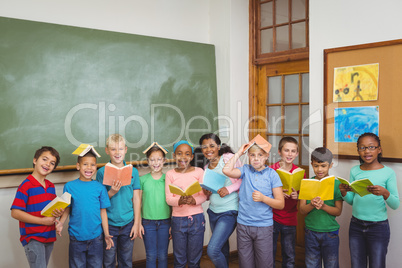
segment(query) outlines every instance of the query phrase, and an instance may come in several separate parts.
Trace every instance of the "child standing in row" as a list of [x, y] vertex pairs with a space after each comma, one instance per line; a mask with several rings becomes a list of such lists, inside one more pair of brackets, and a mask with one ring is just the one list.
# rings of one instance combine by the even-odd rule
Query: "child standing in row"
[[277, 173], [272, 169], [265, 165], [268, 158], [269, 154], [256, 144], [248, 149], [248, 155], [251, 165], [245, 165], [235, 169], [235, 164], [245, 150], [248, 144], [244, 144], [225, 166], [222, 172], [229, 177], [242, 179], [239, 194], [239, 210], [237, 222], [237, 241], [239, 261], [239, 267], [273, 267], [273, 250], [272, 235], [273, 229], [272, 208], [281, 209], [284, 207], [284, 198], [282, 188], [282, 183]]
[[79, 172], [79, 178], [75, 180], [66, 183], [63, 191], [71, 194], [71, 202], [70, 206], [66, 208], [64, 213], [56, 227], [57, 233], [61, 236], [63, 225], [70, 214], [69, 226], [68, 230], [70, 238], [69, 251], [69, 264], [71, 268], [80, 267], [102, 267], [103, 253], [103, 240], [105, 241], [107, 250], [114, 246], [114, 244], [109, 232], [106, 208], [110, 206], [110, 202], [105, 188], [98, 182], [91, 179], [96, 172], [97, 166], [96, 156], [92, 152], [88, 152], [85, 156], [79, 156], [76, 167]]
[[[340, 181], [335, 180], [334, 193], [334, 199], [324, 201], [318, 196], [311, 200], [300, 200], [300, 212], [306, 216], [305, 219], [305, 262], [307, 268], [315, 268], [320, 267], [323, 261], [325, 268], [339, 268], [339, 262], [338, 256], [339, 248], [339, 225], [335, 219], [335, 217], [340, 215], [342, 211], [342, 206], [343, 200], [339, 188]], [[329, 175], [329, 170], [333, 165], [332, 161], [333, 157], [331, 151], [323, 147], [319, 147], [314, 150], [311, 155], [311, 162], [315, 175], [312, 179], [321, 180]]]
[[[140, 231], [141, 219], [141, 208], [140, 185], [138, 170], [133, 167], [132, 172], [131, 185], [122, 186], [121, 181], [115, 180], [111, 186], [105, 185], [111, 205], [107, 210], [109, 225], [109, 232], [113, 239], [115, 247], [108, 251], [104, 246], [104, 257], [103, 264], [105, 268], [116, 268], [116, 258], [119, 267], [132, 267], [132, 257], [133, 253], [134, 239], [138, 236], [142, 238]], [[120, 168], [126, 165], [125, 156], [127, 149], [124, 138], [119, 134], [113, 134], [107, 138], [105, 151], [110, 157], [110, 163]], [[98, 171], [95, 179], [103, 185], [105, 167], [101, 167]]]
[[56, 237], [55, 226], [56, 219], [62, 215], [64, 210], [57, 210], [53, 211], [53, 217], [45, 217], [41, 215], [42, 209], [56, 197], [56, 191], [53, 183], [46, 179], [46, 176], [50, 174], [57, 166], [60, 161], [59, 153], [52, 147], [43, 146], [34, 153], [33, 164], [34, 170], [32, 174], [27, 177], [20, 185], [17, 190], [16, 195], [11, 207], [11, 216], [19, 221], [19, 227], [21, 236], [20, 240], [24, 248], [28, 262], [31, 268], [40, 268], [47, 267]]
[[171, 210], [169, 206], [166, 202], [165, 187], [165, 174], [163, 174], [162, 169], [165, 162], [165, 153], [157, 144], [146, 151], [145, 152], [151, 172], [145, 175], [140, 177], [142, 201], [142, 222], [144, 243], [146, 252], [146, 264], [147, 268], [157, 268], [156, 262], [158, 261], [158, 268], [167, 268], [168, 264], [168, 253], [170, 224]]
[[395, 172], [392, 169], [381, 164], [382, 150], [380, 140], [378, 136], [372, 133], [364, 133], [358, 138], [357, 145], [357, 149], [359, 156], [360, 164], [352, 168], [350, 172], [350, 182], [365, 178], [367, 178], [374, 184], [366, 189], [373, 194], [366, 195], [362, 197], [352, 192], [350, 186], [343, 184], [339, 185], [344, 200], [353, 207], [349, 231], [349, 244], [352, 267], [367, 267], [368, 262], [370, 267], [374, 267], [379, 268], [386, 267], [386, 258], [387, 250], [390, 238], [390, 229], [388, 221], [386, 204], [393, 209], [397, 209], [400, 203]]
[[[296, 236], [297, 216], [298, 192], [293, 189], [283, 189], [284, 192], [289, 190], [290, 195], [284, 193], [285, 201], [285, 207], [281, 210], [273, 209], [274, 228], [273, 233], [273, 258], [275, 259], [277, 248], [277, 241], [280, 233], [281, 241], [282, 263], [282, 267], [291, 268], [295, 266], [295, 252]], [[298, 143], [296, 139], [292, 137], [283, 137], [280, 141], [278, 147], [278, 152], [282, 159], [269, 167], [276, 170], [280, 168], [289, 172], [292, 172], [299, 167], [292, 163], [298, 155], [299, 152], [298, 147]]]
[[173, 149], [173, 156], [177, 164], [176, 168], [168, 171], [166, 175], [165, 191], [166, 195], [166, 201], [168, 205], [172, 206], [172, 233], [173, 245], [174, 267], [186, 267], [187, 263], [189, 268], [200, 267], [200, 260], [202, 255], [205, 225], [205, 220], [201, 204], [206, 201], [206, 197], [202, 191], [197, 193], [192, 196], [181, 196], [170, 193], [169, 184], [174, 184], [180, 188], [185, 189], [195, 181], [202, 182], [203, 172], [201, 168], [191, 166], [189, 162], [193, 159], [194, 147], [187, 141], [182, 140], [174, 144]]

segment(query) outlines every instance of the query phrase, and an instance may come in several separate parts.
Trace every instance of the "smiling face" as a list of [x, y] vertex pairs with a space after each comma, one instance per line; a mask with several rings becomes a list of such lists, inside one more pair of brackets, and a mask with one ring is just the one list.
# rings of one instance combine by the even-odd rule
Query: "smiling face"
[[90, 154], [87, 155], [81, 158], [77, 164], [77, 170], [79, 171], [80, 175], [80, 180], [86, 181], [90, 181], [95, 173], [97, 169], [96, 162], [96, 157]]
[[329, 169], [332, 167], [333, 163], [329, 164], [328, 162], [318, 162], [313, 160], [311, 163], [314, 172], [316, 176], [316, 179], [320, 180], [328, 176], [329, 174]]
[[252, 146], [248, 151], [248, 155], [250, 162], [250, 163], [255, 170], [260, 171], [264, 169], [265, 168], [265, 164], [269, 156], [269, 153], [267, 153], [263, 150], [260, 148]]
[[180, 144], [176, 149], [173, 155], [174, 159], [175, 158], [178, 168], [178, 169], [182, 170], [186, 169], [190, 166], [190, 162], [193, 158], [192, 148], [189, 145], [185, 144]]
[[122, 167], [124, 165], [123, 160], [124, 162], [125, 155], [127, 152], [127, 147], [123, 141], [119, 141], [121, 142], [110, 142], [106, 148], [105, 149], [106, 153], [110, 156], [111, 163], [118, 167]]
[[298, 155], [298, 147], [296, 144], [289, 142], [288, 142], [283, 145], [282, 149], [278, 151], [281, 158], [286, 164], [292, 164], [295, 159]]
[[201, 148], [202, 152], [206, 158], [210, 161], [212, 161], [218, 158], [219, 160], [219, 154], [220, 146], [212, 139], [206, 139], [202, 141]]
[[52, 172], [56, 165], [56, 161], [57, 161], [56, 157], [52, 155], [49, 151], [45, 151], [36, 159], [35, 157], [33, 160], [34, 167], [34, 171], [33, 176], [36, 177], [38, 176], [45, 177]]
[[149, 167], [150, 167], [152, 172], [156, 173], [161, 171], [165, 162], [165, 158], [163, 154], [160, 150], [158, 150], [151, 153], [147, 160], [148, 162]]
[[[378, 156], [382, 151], [381, 147], [379, 145], [378, 141], [373, 137], [369, 136], [365, 136], [360, 139], [358, 146], [358, 153], [360, 157], [364, 162], [365, 164], [369, 165], [378, 163]], [[364, 146], [364, 151], [363, 149]], [[374, 149], [369, 149], [372, 148]]]

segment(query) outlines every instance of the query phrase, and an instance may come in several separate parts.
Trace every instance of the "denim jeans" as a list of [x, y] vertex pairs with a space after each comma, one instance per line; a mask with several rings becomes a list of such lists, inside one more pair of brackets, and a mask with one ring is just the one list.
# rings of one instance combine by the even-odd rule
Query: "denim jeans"
[[30, 268], [42, 268], [47, 267], [51, 253], [52, 252], [54, 243], [53, 242], [49, 243], [43, 243], [38, 241], [34, 239], [31, 239], [28, 244], [27, 243], [24, 247], [25, 252]]
[[296, 232], [296, 226], [290, 226], [284, 225], [274, 221], [273, 242], [273, 255], [274, 261], [276, 256], [277, 248], [277, 240], [280, 233], [281, 239], [282, 262], [282, 268], [291, 268], [295, 267], [295, 254]]
[[202, 255], [205, 226], [205, 219], [203, 213], [182, 217], [172, 217], [172, 236], [173, 244], [174, 266], [176, 268], [186, 267], [187, 263], [189, 268], [197, 267], [198, 268], [200, 267], [200, 260]]
[[133, 252], [134, 240], [131, 240], [130, 233], [134, 223], [134, 221], [132, 221], [126, 225], [122, 226], [115, 226], [109, 225], [109, 234], [113, 237], [114, 247], [106, 251], [106, 242], [104, 242], [104, 248], [103, 246], [104, 251], [103, 266], [106, 268], [116, 268], [116, 254], [117, 256], [117, 267], [132, 267], [132, 258]]
[[323, 262], [325, 268], [339, 268], [339, 261], [338, 257], [339, 253], [339, 239], [338, 232], [316, 232], [306, 229], [305, 230], [305, 263], [307, 268], [321, 268]]
[[370, 268], [379, 268], [386, 267], [386, 258], [387, 250], [390, 238], [390, 229], [388, 220], [378, 222], [364, 221], [358, 219], [354, 217], [352, 217], [349, 230], [349, 245], [351, 257], [351, 263], [353, 268], [367, 267], [367, 257]]
[[168, 253], [169, 239], [170, 219], [158, 220], [152, 220], [142, 219], [142, 223], [144, 230], [144, 234], [143, 239], [145, 247], [146, 253], [146, 268], [156, 268], [158, 259], [158, 268], [167, 268], [168, 264]]
[[93, 239], [84, 241], [78, 241], [74, 236], [70, 236], [69, 253], [69, 262], [70, 268], [102, 268], [103, 250], [103, 242], [104, 238], [103, 233], [101, 235]]
[[227, 268], [229, 260], [229, 243], [228, 239], [233, 232], [236, 226], [237, 222], [237, 216], [238, 212], [234, 210], [227, 211], [222, 213], [214, 213], [212, 210], [208, 209], [207, 212], [209, 216], [209, 220], [212, 233], [212, 236], [208, 244], [207, 250], [207, 254], [213, 263], [217, 268]]

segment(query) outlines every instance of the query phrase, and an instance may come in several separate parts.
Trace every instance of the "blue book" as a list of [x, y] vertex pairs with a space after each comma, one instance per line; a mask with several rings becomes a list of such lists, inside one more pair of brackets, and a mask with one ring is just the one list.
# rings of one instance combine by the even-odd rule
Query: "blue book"
[[227, 178], [227, 177], [214, 171], [207, 168], [204, 172], [203, 180], [201, 184], [200, 182], [201, 187], [212, 192], [213, 193], [217, 193], [218, 190], [223, 187]]

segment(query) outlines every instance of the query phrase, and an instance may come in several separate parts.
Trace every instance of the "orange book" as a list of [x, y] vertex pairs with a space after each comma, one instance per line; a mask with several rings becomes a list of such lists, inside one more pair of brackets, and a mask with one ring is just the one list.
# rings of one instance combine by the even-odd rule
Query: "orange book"
[[272, 146], [270, 143], [259, 134], [253, 138], [248, 144], [245, 148], [243, 153], [247, 152], [248, 149], [255, 144], [257, 145], [268, 154]]
[[104, 178], [103, 179], [103, 184], [111, 186], [112, 185], [114, 180], [118, 180], [122, 182], [122, 186], [130, 185], [131, 183], [132, 173], [133, 167], [131, 164], [120, 168], [108, 162], [105, 166]]

